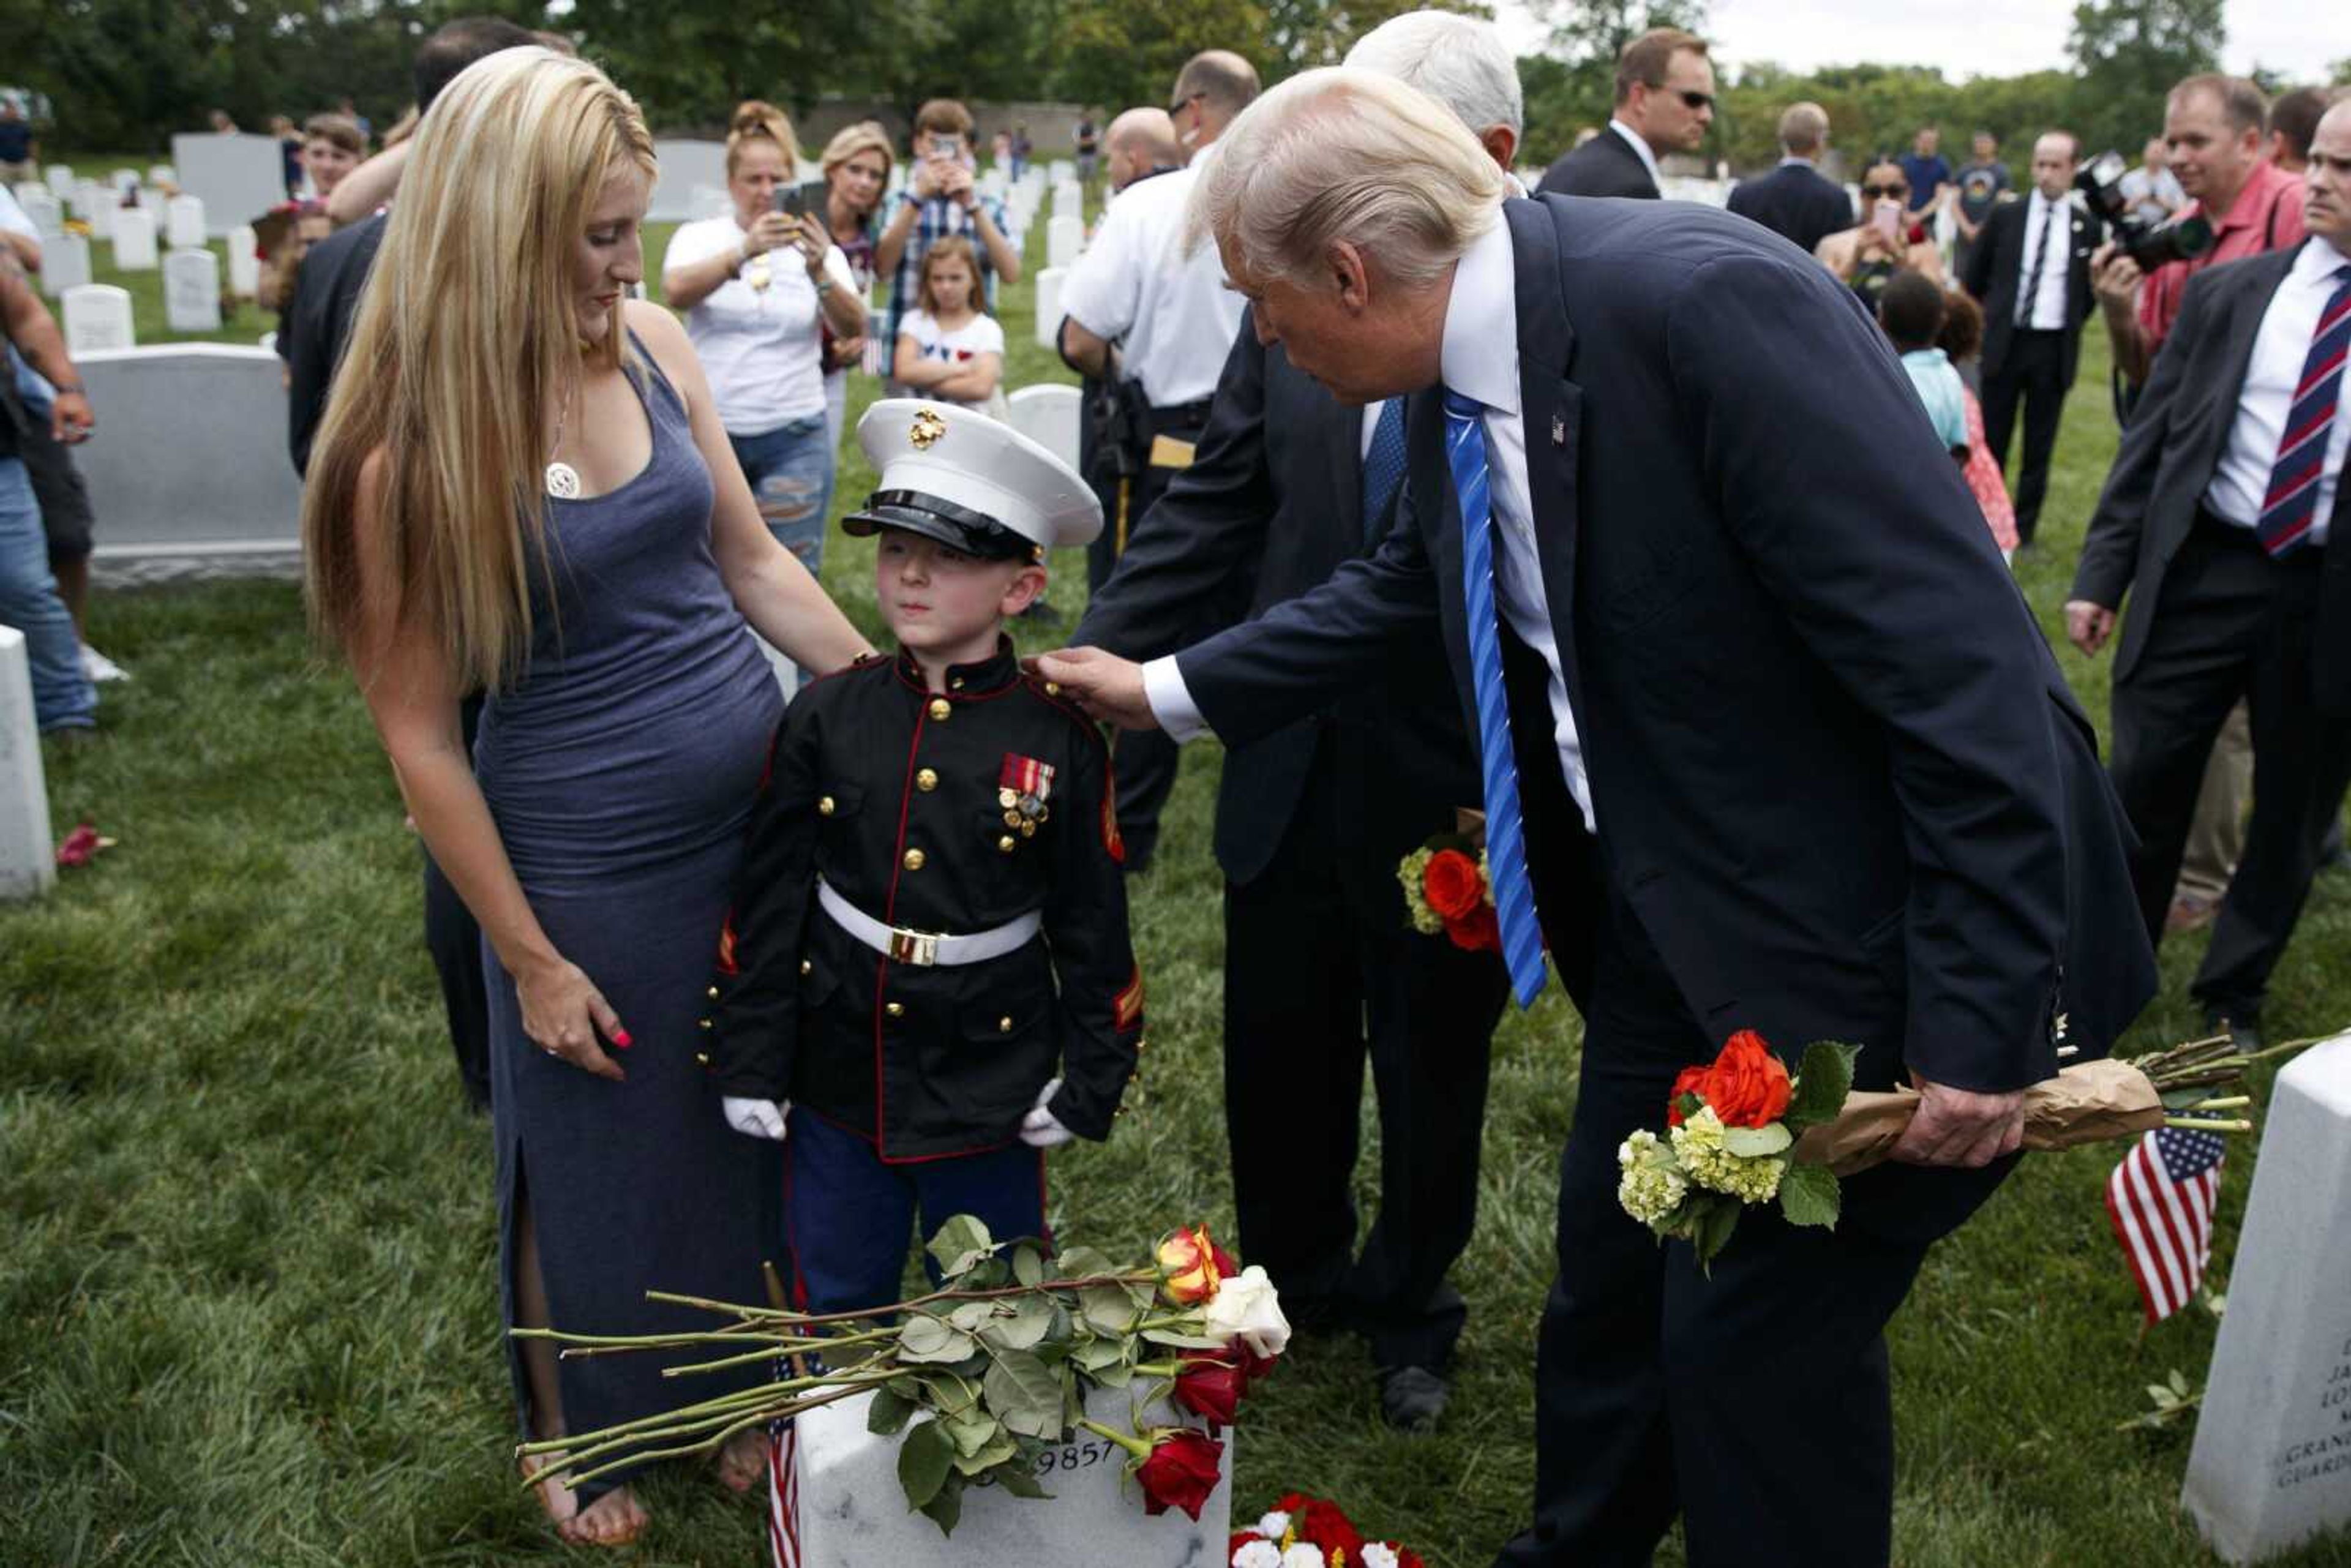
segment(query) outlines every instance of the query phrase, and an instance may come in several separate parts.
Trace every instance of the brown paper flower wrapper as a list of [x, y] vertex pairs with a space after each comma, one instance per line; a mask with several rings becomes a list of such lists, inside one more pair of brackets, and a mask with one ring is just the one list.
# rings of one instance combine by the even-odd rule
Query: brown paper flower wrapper
[[[2127, 1062], [2107, 1059], [2074, 1066], [2025, 1091], [2022, 1144], [2026, 1149], [2053, 1151], [2131, 1136], [2164, 1126], [2167, 1112], [2158, 1092], [2143, 1071]], [[1798, 1163], [1824, 1165], [1842, 1178], [1887, 1161], [1916, 1113], [1922, 1096], [1913, 1089], [1851, 1093], [1835, 1120], [1806, 1129], [1794, 1146], [1792, 1157]]]

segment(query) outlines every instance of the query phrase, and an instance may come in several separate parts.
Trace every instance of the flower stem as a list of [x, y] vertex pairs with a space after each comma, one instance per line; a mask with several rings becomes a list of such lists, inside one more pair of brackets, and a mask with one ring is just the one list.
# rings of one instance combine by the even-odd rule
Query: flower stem
[[2248, 1120], [2212, 1120], [2183, 1115], [2166, 1116], [2164, 1125], [2172, 1129], [2198, 1131], [2214, 1134], [2241, 1134], [2252, 1131], [2253, 1124]]
[[1089, 1419], [1081, 1418], [1078, 1426], [1114, 1443], [1138, 1461], [1149, 1458], [1154, 1446], [1137, 1436], [1120, 1433]]

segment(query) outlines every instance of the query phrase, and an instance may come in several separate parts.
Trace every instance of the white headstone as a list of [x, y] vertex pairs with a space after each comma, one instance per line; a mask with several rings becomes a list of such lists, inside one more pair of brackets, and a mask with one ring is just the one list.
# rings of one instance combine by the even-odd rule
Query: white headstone
[[179, 176], [174, 183], [183, 193], [203, 200], [209, 235], [224, 235], [230, 226], [265, 213], [285, 199], [283, 156], [277, 139], [265, 134], [178, 133], [172, 141], [172, 164]]
[[260, 272], [257, 253], [257, 235], [252, 225], [240, 225], [231, 230], [227, 237], [228, 272], [231, 293], [241, 298], [252, 298], [257, 294]]
[[1068, 268], [1049, 267], [1037, 275], [1035, 296], [1035, 336], [1039, 346], [1051, 350], [1056, 344], [1063, 314], [1061, 303], [1061, 294], [1068, 275]]
[[172, 249], [163, 260], [166, 323], [172, 331], [196, 333], [215, 332], [221, 329], [218, 256], [205, 246]]
[[2263, 1120], [2261, 1151], [2188, 1468], [2182, 1502], [2216, 1552], [2229, 1563], [2251, 1563], [2280, 1553], [2315, 1532], [2351, 1524], [2351, 1034], [2306, 1050], [2278, 1074]]
[[1072, 180], [1076, 177], [1076, 166], [1073, 161], [1069, 159], [1054, 159], [1047, 164], [1047, 174], [1051, 183], [1058, 183]]
[[65, 200], [72, 194], [77, 183], [76, 173], [70, 166], [58, 163], [51, 163], [44, 167], [43, 175], [52, 193], [61, 200]]
[[141, 184], [141, 177], [137, 169], [119, 168], [110, 172], [109, 183], [119, 195], [135, 192]]
[[170, 164], [157, 164], [150, 167], [147, 177], [149, 183], [155, 185], [176, 188], [179, 183], [177, 173], [173, 166]]
[[110, 189], [94, 181], [85, 180], [75, 184], [71, 198], [73, 214], [89, 225], [94, 237], [104, 238], [110, 236], [113, 213], [117, 210], [116, 198]]
[[658, 173], [647, 216], [655, 222], [687, 221], [712, 214], [696, 211], [696, 187], [705, 187], [724, 192], [727, 185], [724, 142], [684, 139], [664, 139], [655, 142]]
[[130, 292], [117, 286], [89, 283], [65, 292], [61, 304], [68, 353], [76, 357], [96, 350], [135, 348], [134, 319]]
[[44, 186], [27, 185], [22, 189], [18, 200], [28, 219], [46, 241], [63, 233], [64, 209], [57, 198]]
[[1074, 180], [1056, 183], [1051, 191], [1050, 214], [1056, 216], [1068, 215], [1082, 218], [1082, 189]]
[[1058, 213], [1049, 220], [1047, 234], [1048, 264], [1050, 267], [1063, 268], [1074, 266], [1084, 245], [1084, 225], [1081, 218]]
[[30, 679], [27, 646], [22, 632], [0, 625], [0, 900], [35, 897], [55, 884], [55, 853]]
[[165, 205], [169, 245], [177, 247], [204, 246], [206, 235], [204, 202], [193, 194], [171, 197]]
[[[1020, 1499], [992, 1486], [967, 1489], [953, 1537], [943, 1534], [931, 1518], [907, 1509], [896, 1475], [900, 1439], [866, 1431], [867, 1395], [813, 1409], [797, 1418], [781, 1457], [794, 1485], [800, 1568], [968, 1568], [972, 1564], [1019, 1564], [1025, 1568], [1182, 1568], [1225, 1562], [1231, 1524], [1233, 1433], [1223, 1433], [1222, 1477], [1196, 1521], [1176, 1509], [1148, 1516], [1122, 1448], [1080, 1427], [1073, 1441], [1040, 1455], [1033, 1474], [1049, 1499]], [[1130, 1419], [1129, 1396], [1124, 1391], [1097, 1391], [1088, 1403], [1091, 1418], [1117, 1431]], [[1144, 1411], [1148, 1423], [1176, 1425], [1164, 1405]]]
[[1041, 383], [1016, 389], [1008, 396], [1008, 422], [1015, 430], [1045, 446], [1074, 469], [1079, 465], [1080, 433], [1082, 395], [1078, 388], [1061, 383]]
[[44, 291], [53, 298], [60, 297], [68, 289], [92, 282], [90, 242], [85, 235], [67, 234], [44, 240], [41, 282]]
[[112, 222], [113, 264], [118, 271], [152, 270], [158, 264], [155, 220], [152, 215], [142, 209], [123, 207], [114, 214]]

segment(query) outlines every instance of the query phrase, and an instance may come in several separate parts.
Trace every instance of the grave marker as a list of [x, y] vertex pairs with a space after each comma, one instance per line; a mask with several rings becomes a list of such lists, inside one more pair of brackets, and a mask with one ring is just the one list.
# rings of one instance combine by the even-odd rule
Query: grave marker
[[1050, 350], [1056, 345], [1063, 313], [1060, 297], [1070, 269], [1061, 267], [1048, 267], [1037, 275], [1035, 299], [1035, 333], [1038, 345]]
[[55, 852], [30, 681], [28, 651], [24, 634], [11, 627], [0, 626], [0, 900], [34, 897], [50, 889], [56, 878]]
[[19, 204], [45, 242], [63, 234], [64, 208], [57, 199], [46, 186], [27, 185], [19, 193]]
[[174, 183], [183, 193], [198, 197], [204, 204], [208, 236], [225, 234], [229, 227], [268, 211], [286, 198], [282, 152], [276, 138], [260, 134], [197, 132], [176, 134], [172, 141], [172, 164], [179, 177]]
[[43, 263], [40, 279], [43, 290], [52, 298], [60, 298], [68, 289], [87, 285], [92, 281], [90, 241], [81, 235], [64, 234], [44, 240]]
[[168, 328], [174, 332], [204, 333], [221, 330], [219, 273], [219, 257], [208, 247], [201, 246], [172, 249], [163, 261], [165, 304]]
[[89, 283], [64, 292], [61, 302], [68, 349], [75, 358], [95, 350], [135, 348], [134, 319], [130, 292], [117, 286]]
[[153, 270], [158, 265], [158, 252], [154, 216], [141, 208], [124, 208], [114, 213], [111, 231], [114, 267], [120, 271]]
[[257, 235], [252, 225], [239, 225], [231, 230], [227, 237], [228, 272], [231, 293], [241, 298], [252, 298], [257, 295], [260, 269], [257, 253]]
[[51, 163], [44, 167], [43, 176], [53, 194], [62, 201], [70, 197], [77, 186], [77, 178], [72, 167], [58, 163]]
[[174, 247], [203, 246], [206, 238], [204, 206], [201, 198], [192, 195], [180, 195], [169, 199], [164, 205], [169, 244]]
[[1049, 220], [1047, 234], [1048, 266], [1054, 268], [1065, 268], [1074, 266], [1084, 245], [1084, 225], [1081, 217], [1058, 213]]

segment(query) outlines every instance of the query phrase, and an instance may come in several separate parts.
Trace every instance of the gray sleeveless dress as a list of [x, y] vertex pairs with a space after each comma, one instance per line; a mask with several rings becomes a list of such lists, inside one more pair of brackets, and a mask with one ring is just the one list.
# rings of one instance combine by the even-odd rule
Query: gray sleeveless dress
[[[616, 1054], [628, 1081], [611, 1083], [548, 1056], [524, 1034], [514, 984], [489, 953], [491, 1064], [504, 1283], [511, 1324], [515, 1216], [528, 1200], [554, 1326], [617, 1335], [716, 1326], [705, 1315], [646, 1302], [647, 1288], [735, 1301], [762, 1302], [763, 1214], [773, 1213], [774, 1146], [729, 1130], [696, 1057], [702, 1007], [748, 814], [782, 706], [777, 685], [718, 574], [710, 539], [714, 487], [675, 392], [643, 351], [631, 380], [647, 411], [653, 446], [645, 469], [607, 496], [547, 505], [555, 602], [535, 604], [535, 634], [526, 674], [487, 701], [475, 746], [476, 774], [518, 879], [556, 950], [581, 967], [611, 1004], [635, 1043]], [[567, 1428], [587, 1431], [748, 1384], [758, 1371], [663, 1381], [660, 1357], [630, 1355], [565, 1361], [560, 1376]], [[518, 1355], [508, 1357], [528, 1431], [528, 1389]]]

